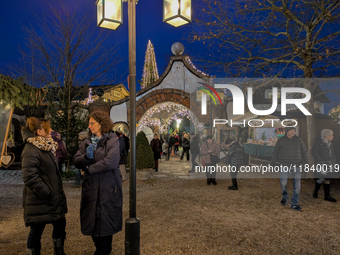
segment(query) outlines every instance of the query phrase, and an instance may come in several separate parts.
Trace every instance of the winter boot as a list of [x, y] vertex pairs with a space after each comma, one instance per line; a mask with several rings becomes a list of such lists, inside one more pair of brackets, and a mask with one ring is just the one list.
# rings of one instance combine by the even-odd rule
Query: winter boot
[[324, 188], [324, 199], [325, 201], [336, 202], [337, 200], [331, 197], [330, 194], [330, 184], [323, 184]]
[[236, 178], [232, 178], [232, 183], [233, 185], [228, 187], [229, 190], [238, 190], [238, 188]]
[[55, 239], [55, 238], [53, 239], [54, 247], [54, 255], [67, 255], [64, 252], [64, 245], [65, 237], [60, 237], [62, 238]]
[[210, 185], [212, 183], [212, 179], [211, 178], [207, 178], [207, 185]]
[[31, 248], [27, 248], [26, 252], [27, 254], [28, 255], [40, 255], [40, 250], [35, 249]]
[[315, 185], [315, 190], [313, 190], [313, 196], [314, 198], [318, 198], [318, 191], [320, 190], [321, 184], [320, 185], [317, 181]]
[[213, 181], [211, 181], [213, 185], [217, 185], [216, 178], [212, 178], [211, 180]]

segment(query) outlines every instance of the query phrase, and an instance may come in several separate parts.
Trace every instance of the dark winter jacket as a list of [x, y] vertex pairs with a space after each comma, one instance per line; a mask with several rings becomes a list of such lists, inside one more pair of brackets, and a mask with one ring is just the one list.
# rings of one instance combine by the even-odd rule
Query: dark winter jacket
[[315, 160], [315, 163], [324, 163], [335, 164], [335, 158], [333, 150], [333, 146], [332, 142], [328, 148], [323, 140], [324, 139], [318, 138], [315, 142], [312, 149], [312, 154]]
[[175, 137], [172, 135], [171, 135], [169, 143], [169, 147], [171, 147], [175, 145]]
[[49, 151], [42, 151], [32, 144], [26, 142], [29, 137], [34, 137], [34, 134], [26, 128], [23, 128], [22, 135], [24, 142], [26, 143], [21, 156], [22, 166], [22, 174], [24, 183], [23, 198], [24, 217], [25, 225], [29, 226], [37, 224], [44, 224], [51, 223], [64, 217], [67, 211], [66, 197], [63, 190], [61, 176], [58, 169], [58, 163], [56, 157]]
[[118, 139], [120, 148], [120, 158], [119, 165], [125, 165], [127, 162], [127, 154], [125, 144], [124, 138], [123, 137], [119, 137]]
[[191, 139], [190, 144], [190, 150], [191, 154], [196, 155], [198, 155], [200, 153], [199, 140], [199, 135], [196, 135]]
[[[58, 143], [58, 148], [56, 152], [56, 157], [58, 161], [59, 165], [60, 164], [64, 163], [65, 159], [66, 161], [68, 157], [68, 153], [63, 141], [57, 138], [57, 132], [53, 131], [52, 133], [51, 131], [51, 136], [54, 141]], [[61, 171], [60, 168], [59, 170]]]
[[238, 142], [234, 142], [229, 146], [229, 150], [226, 156], [227, 164], [229, 164], [232, 166], [241, 166], [243, 163], [243, 148]]
[[125, 148], [127, 153], [129, 152], [129, 147], [130, 149], [129, 145], [130, 147], [129, 142], [130, 144], [130, 140], [124, 133], [123, 136], [125, 144]]
[[183, 138], [182, 147], [185, 149], [189, 149], [190, 147], [190, 143], [188, 139], [187, 138]]
[[275, 164], [275, 162], [278, 162], [283, 165], [298, 164], [305, 163], [309, 164], [308, 152], [302, 140], [302, 139], [295, 135], [291, 138], [288, 138], [286, 134], [278, 140], [274, 149], [274, 151], [272, 159], [272, 164]]
[[152, 139], [150, 143], [151, 148], [154, 154], [154, 160], [157, 160], [161, 158], [162, 147], [161, 142], [159, 139]]
[[85, 156], [87, 147], [91, 142], [89, 138], [83, 140], [78, 151], [74, 157], [74, 163], [77, 168], [82, 169], [87, 169], [84, 174], [82, 185], [82, 192], [80, 214], [81, 226], [81, 230], [84, 235], [99, 236], [106, 236], [114, 234], [122, 230], [122, 190], [119, 166], [120, 153], [119, 150], [119, 143], [116, 134], [110, 132], [107, 136], [103, 135], [99, 141], [92, 160], [88, 160]]

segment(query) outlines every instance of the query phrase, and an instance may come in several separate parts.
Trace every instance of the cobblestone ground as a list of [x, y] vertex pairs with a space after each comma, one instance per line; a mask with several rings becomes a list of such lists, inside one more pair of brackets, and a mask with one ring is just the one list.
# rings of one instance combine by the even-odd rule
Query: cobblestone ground
[[[189, 161], [180, 161], [177, 155], [168, 161], [161, 160], [158, 174], [153, 172], [153, 177], [148, 181], [137, 181], [137, 214], [141, 221], [140, 241], [141, 245], [141, 254], [151, 255], [158, 254], [213, 254], [336, 254], [340, 254], [340, 227], [339, 223], [340, 213], [339, 209], [340, 203], [332, 203], [322, 200], [323, 192], [321, 189], [318, 200], [311, 196], [315, 180], [302, 180], [300, 202], [304, 212], [297, 212], [289, 208], [289, 204], [284, 207], [280, 205], [281, 191], [278, 179], [239, 179], [239, 191], [231, 191], [227, 188], [230, 184], [230, 179], [217, 179], [218, 186], [206, 185], [206, 179], [192, 179], [189, 175]], [[23, 211], [21, 204], [23, 184], [20, 170], [0, 170], [0, 255], [12, 255], [25, 254], [25, 247], [29, 228], [25, 227], [22, 215]], [[68, 202], [65, 253], [69, 255], [89, 255], [94, 253], [94, 248], [91, 237], [81, 235], [79, 216], [80, 188], [73, 188], [73, 181], [64, 181], [64, 188]], [[47, 225], [42, 238], [42, 254], [53, 254], [51, 237], [52, 227]], [[113, 236], [113, 254], [124, 254], [125, 226], [122, 231]], [[123, 216], [124, 222], [129, 216], [129, 184], [126, 180], [123, 184]], [[340, 201], [340, 188], [339, 181], [334, 180], [332, 184], [331, 194]], [[290, 180], [288, 187], [291, 196], [292, 185]]]

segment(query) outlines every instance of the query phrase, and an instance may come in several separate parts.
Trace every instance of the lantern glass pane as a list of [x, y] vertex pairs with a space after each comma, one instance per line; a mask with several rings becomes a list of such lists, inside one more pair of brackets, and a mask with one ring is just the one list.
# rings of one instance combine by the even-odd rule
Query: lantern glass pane
[[99, 0], [97, 3], [97, 25], [99, 25], [103, 17], [103, 0]]
[[122, 20], [122, 11], [121, 0], [104, 0], [105, 2], [104, 1], [105, 6], [104, 7], [105, 15], [105, 19], [115, 20], [116, 21], [121, 22]]
[[175, 27], [176, 27], [187, 24], [188, 22], [189, 24], [189, 22], [179, 17], [172, 19], [165, 22], [167, 23]]
[[191, 0], [181, 0], [181, 16], [182, 16], [190, 20], [191, 20]]
[[101, 23], [100, 27], [105, 28], [106, 28], [114, 30], [118, 28], [121, 24], [121, 23], [114, 22], [105, 20]]
[[177, 0], [164, 0], [164, 7], [163, 5], [164, 11], [164, 20], [165, 20], [174, 16], [177, 16], [179, 13], [179, 1]]

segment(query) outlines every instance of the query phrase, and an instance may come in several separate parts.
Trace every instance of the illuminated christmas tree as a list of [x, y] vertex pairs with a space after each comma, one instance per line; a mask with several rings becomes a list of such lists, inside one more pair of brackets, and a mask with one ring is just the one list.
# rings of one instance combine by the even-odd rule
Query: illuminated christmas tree
[[150, 40], [149, 39], [145, 56], [145, 61], [144, 66], [142, 79], [141, 83], [141, 87], [142, 89], [148, 86], [154, 82], [159, 78], [157, 66], [155, 57], [154, 48]]

